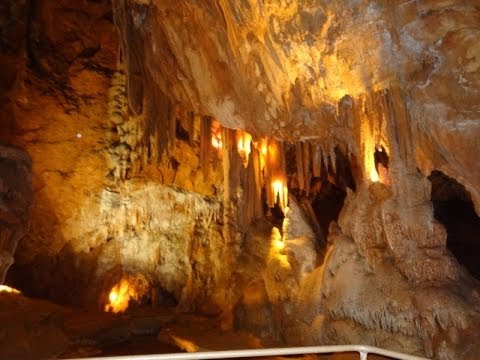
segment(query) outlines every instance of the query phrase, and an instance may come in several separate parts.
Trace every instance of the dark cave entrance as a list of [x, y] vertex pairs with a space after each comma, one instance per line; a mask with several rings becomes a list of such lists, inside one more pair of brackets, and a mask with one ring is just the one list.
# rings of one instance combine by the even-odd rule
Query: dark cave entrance
[[463, 185], [459, 183], [454, 179], [447, 176], [440, 171], [434, 170], [428, 178], [432, 182], [431, 198], [434, 208], [434, 218], [445, 226], [448, 235], [447, 240], [447, 248], [453, 253], [456, 258], [475, 278], [480, 280], [480, 263], [477, 258], [480, 254], [480, 219], [477, 215], [470, 195]]
[[378, 167], [380, 163], [381, 165], [387, 169], [388, 169], [389, 165], [389, 158], [388, 154], [383, 146], [380, 146], [375, 148], [374, 156], [375, 166], [378, 173]]

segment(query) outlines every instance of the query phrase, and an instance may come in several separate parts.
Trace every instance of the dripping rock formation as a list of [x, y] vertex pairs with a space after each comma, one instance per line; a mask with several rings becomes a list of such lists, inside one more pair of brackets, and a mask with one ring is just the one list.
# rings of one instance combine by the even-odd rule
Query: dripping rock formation
[[225, 334], [233, 346], [323, 345], [360, 343], [436, 359], [480, 359], [480, 267], [477, 260], [480, 255], [480, 168], [476, 157], [480, 149], [480, 10], [477, 0], [348, 0], [342, 1], [166, 0], [4, 0], [0, 8], [0, 283], [17, 288], [25, 295], [0, 287], [0, 316], [9, 334], [0, 333], [0, 356], [34, 358], [37, 353], [51, 358], [125, 354], [130, 343], [141, 353], [163, 346], [165, 352], [226, 348], [205, 337]]

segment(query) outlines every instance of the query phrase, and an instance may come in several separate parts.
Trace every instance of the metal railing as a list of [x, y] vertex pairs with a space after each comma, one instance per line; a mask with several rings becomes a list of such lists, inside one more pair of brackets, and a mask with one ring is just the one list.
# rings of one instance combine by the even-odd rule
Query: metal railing
[[337, 345], [333, 346], [322, 346], [300, 347], [279, 348], [259, 349], [241, 350], [211, 351], [187, 353], [158, 354], [129, 356], [101, 357], [75, 360], [119, 360], [123, 359], [138, 360], [194, 360], [217, 359], [232, 359], [258, 357], [317, 354], [358, 352], [361, 360], [368, 360], [368, 354], [375, 354], [401, 360], [428, 360], [424, 358], [370, 346], [358, 345]]

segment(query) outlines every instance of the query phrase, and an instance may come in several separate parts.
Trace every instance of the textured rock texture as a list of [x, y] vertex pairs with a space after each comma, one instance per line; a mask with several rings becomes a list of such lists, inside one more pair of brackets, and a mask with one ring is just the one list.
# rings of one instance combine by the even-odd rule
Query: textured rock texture
[[[1, 6], [0, 63], [6, 74], [0, 93], [0, 141], [26, 148], [33, 161], [35, 200], [31, 227], [19, 247], [8, 279], [32, 294], [76, 305], [97, 304], [103, 309], [110, 289], [123, 278], [146, 281], [152, 290], [141, 300], [224, 317], [224, 325], [248, 329], [264, 337], [293, 344], [364, 343], [445, 359], [478, 358], [479, 286], [446, 250], [446, 230], [434, 220], [428, 176], [435, 168], [463, 184], [480, 212], [479, 122], [480, 10], [476, 1], [345, 1], [121, 0], [105, 1], [5, 1]], [[309, 210], [291, 196], [289, 209], [285, 209], [285, 188], [289, 166], [296, 174], [288, 178], [302, 194], [316, 191], [312, 178], [339, 183], [347, 167], [353, 191], [349, 193], [337, 225], [332, 225], [325, 258], [317, 251], [319, 229], [312, 230], [304, 211]], [[223, 143], [222, 150], [215, 149], [210, 139], [215, 120], [226, 126], [215, 134]], [[295, 141], [293, 166], [286, 158], [284, 141]], [[262, 220], [265, 202], [272, 208], [279, 193], [280, 206], [270, 212], [269, 222]], [[251, 133], [256, 144], [247, 155], [244, 129]], [[273, 224], [280, 207], [286, 211], [282, 226]], [[268, 136], [265, 154], [261, 145]]]
[[[102, 309], [111, 287], [123, 276], [143, 275], [152, 290], [145, 301], [176, 305], [183, 309], [219, 313], [219, 304], [225, 303], [223, 291], [228, 273], [223, 271], [226, 245], [222, 244], [221, 209], [223, 171], [218, 156], [212, 153], [210, 171], [205, 177], [200, 168], [199, 149], [200, 118], [175, 109], [170, 115], [173, 119], [173, 137], [164, 156], [158, 151], [158, 133], [150, 133], [141, 117], [130, 117], [126, 108], [126, 87], [122, 63], [118, 61], [118, 38], [113, 24], [111, 3], [107, 1], [83, 3], [68, 1], [43, 1], [23, 4], [30, 10], [19, 15], [18, 23], [28, 24], [19, 53], [27, 56], [28, 62], [19, 64], [18, 78], [5, 94], [9, 102], [9, 115], [12, 119], [7, 140], [27, 150], [33, 162], [35, 201], [31, 214], [31, 226], [19, 246], [14, 266], [9, 273], [9, 282], [23, 289], [29, 295], [53, 299], [58, 302], [77, 305], [98, 304]], [[19, 152], [11, 152], [21, 160], [18, 171], [13, 168], [23, 180], [16, 184], [23, 187], [29, 185], [28, 157]], [[2, 243], [8, 250], [8, 266], [20, 232], [7, 236], [7, 229], [2, 225]], [[11, 190], [15, 180], [9, 172], [9, 178], [2, 177], [3, 185], [1, 193], [13, 197], [25, 196], [25, 208], [32, 194], [15, 194]], [[27, 214], [20, 213], [9, 224], [23, 224]], [[7, 202], [7, 210], [21, 212], [23, 203], [13, 210]], [[4, 32], [22, 36], [15, 28]], [[10, 11], [17, 9], [16, 2], [9, 2]], [[11, 166], [4, 159], [2, 151], [2, 166]]]
[[141, 112], [142, 99], [151, 97], [153, 87], [188, 107], [214, 116], [226, 126], [246, 129], [255, 134], [273, 134], [285, 138], [320, 138], [338, 141], [337, 103], [345, 94], [354, 98], [382, 89], [398, 86], [403, 88], [409, 111], [412, 115], [409, 134], [415, 145], [415, 159], [424, 176], [436, 168], [461, 182], [471, 193], [479, 213], [480, 201], [480, 171], [474, 154], [479, 151], [480, 126], [478, 101], [480, 54], [477, 39], [479, 35], [480, 11], [476, 1], [324, 1], [320, 0], [267, 2], [215, 0], [201, 2], [179, 1], [171, 2], [155, 1], [114, 0], [115, 16], [122, 32], [122, 47], [126, 55], [130, 108], [135, 112]]
[[19, 240], [24, 236], [28, 229], [29, 211], [33, 202], [33, 195], [31, 165], [31, 160], [26, 153], [18, 149], [0, 146], [0, 284], [3, 284], [7, 271], [14, 261], [14, 256]]
[[[444, 227], [435, 220], [431, 200], [431, 182], [415, 169], [414, 143], [408, 135], [410, 130], [410, 118], [404, 98], [398, 88], [373, 93], [371, 98], [364, 96], [359, 100], [344, 99], [341, 104], [341, 119], [350, 119], [347, 135], [353, 134], [348, 143], [369, 143], [369, 136], [377, 136], [381, 142], [388, 145], [389, 164], [387, 173], [377, 181], [370, 180], [367, 170], [356, 177], [357, 187], [355, 192], [348, 190], [348, 195], [337, 224], [331, 226], [329, 240], [331, 244], [321, 266], [317, 267], [310, 257], [299, 254], [316, 252], [308, 243], [313, 231], [304, 231], [307, 221], [298, 216], [300, 208], [291, 200], [292, 214], [298, 214], [293, 222], [288, 213], [284, 223], [283, 237], [286, 245], [274, 260], [264, 264], [261, 278], [249, 282], [236, 313], [238, 326], [250, 328], [260, 334], [268, 334], [271, 328], [276, 337], [292, 344], [345, 343], [366, 343], [441, 359], [477, 358], [480, 350], [473, 334], [480, 321], [479, 285], [446, 249], [447, 234]], [[298, 236], [301, 240], [294, 261], [286, 256], [292, 247], [290, 239]], [[268, 315], [263, 322], [251, 313], [262, 309]], [[360, 158], [368, 159], [366, 148], [360, 148]]]

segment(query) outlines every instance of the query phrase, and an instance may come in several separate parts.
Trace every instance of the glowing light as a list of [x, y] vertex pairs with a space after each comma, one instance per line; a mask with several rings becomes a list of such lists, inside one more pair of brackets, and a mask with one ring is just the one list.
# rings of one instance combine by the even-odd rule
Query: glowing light
[[377, 182], [379, 181], [379, 177], [378, 173], [375, 168], [372, 168], [370, 171], [370, 180], [373, 182]]
[[138, 300], [139, 296], [135, 289], [126, 279], [122, 279], [119, 283], [112, 287], [108, 297], [109, 303], [105, 305], [105, 312], [111, 312], [116, 313], [123, 312], [127, 309], [131, 300]]
[[276, 203], [278, 197], [278, 203], [281, 209], [285, 209], [287, 207], [288, 199], [288, 190], [286, 186], [284, 184], [282, 180], [277, 179], [272, 182], [272, 185], [275, 199]]
[[260, 166], [261, 170], [263, 170], [265, 166], [266, 162], [266, 158], [268, 151], [267, 140], [265, 139], [260, 139], [255, 145], [256, 148], [259, 149]]
[[219, 122], [215, 121], [212, 122], [211, 133], [211, 143], [214, 149], [218, 150], [222, 150], [221, 149], [223, 145], [222, 138], [222, 130]]
[[109, 295], [109, 301], [112, 303], [116, 302], [118, 298], [118, 295], [116, 291], [112, 290], [110, 294]]
[[237, 143], [237, 149], [240, 155], [246, 159], [248, 160], [251, 150], [252, 137], [249, 133], [245, 132], [242, 132], [238, 138]]
[[269, 155], [273, 157], [276, 155], [276, 146], [272, 145], [269, 145], [268, 148]]
[[281, 180], [277, 180], [273, 182], [273, 188], [276, 196], [282, 193], [283, 185], [283, 184]]
[[285, 247], [285, 245], [283, 241], [277, 239], [273, 241], [273, 246], [274, 244], [275, 249], [279, 250], [279, 251], [284, 249]]
[[217, 150], [222, 148], [222, 143], [221, 136], [219, 133], [218, 136], [214, 135], [212, 137], [212, 146]]
[[267, 156], [267, 146], [266, 142], [262, 141], [261, 148], [261, 154], [265, 156], [266, 154]]
[[9, 293], [20, 294], [20, 291], [18, 290], [5, 285], [0, 285], [0, 293], [4, 292]]
[[271, 246], [269, 255], [270, 259], [275, 260], [281, 267], [286, 269], [290, 269], [290, 264], [288, 260], [288, 256], [282, 253], [283, 249], [285, 248], [285, 244], [282, 240], [282, 235], [281, 237], [280, 231], [277, 227], [273, 227], [271, 235]]

